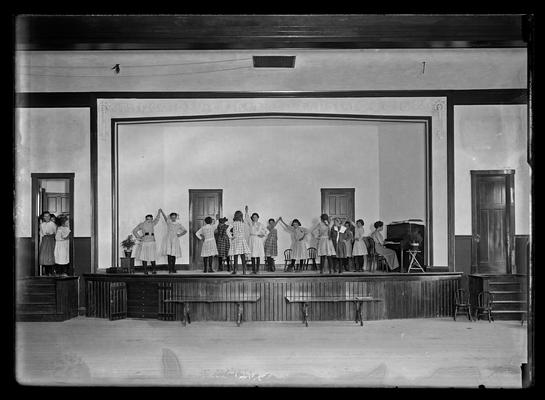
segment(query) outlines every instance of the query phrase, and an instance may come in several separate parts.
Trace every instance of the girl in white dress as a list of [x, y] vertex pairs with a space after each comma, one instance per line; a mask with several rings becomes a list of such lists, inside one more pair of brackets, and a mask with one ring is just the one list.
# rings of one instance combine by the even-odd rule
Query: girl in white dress
[[318, 239], [318, 243], [317, 254], [320, 258], [320, 274], [323, 274], [326, 258], [330, 275], [332, 273], [334, 264], [333, 263], [333, 259], [336, 255], [335, 249], [333, 243], [331, 239], [330, 234], [331, 225], [327, 214], [322, 214], [320, 217], [320, 221], [311, 231], [314, 236]]
[[167, 260], [169, 273], [176, 273], [175, 265], [177, 257], [182, 257], [182, 252], [179, 238], [187, 233], [187, 230], [183, 227], [181, 223], [177, 222], [178, 218], [178, 214], [174, 212], [170, 213], [168, 219], [165, 214], [161, 209], [161, 213], [167, 225], [167, 232], [161, 245], [160, 255], [167, 255]]
[[151, 214], [146, 215], [145, 221], [137, 225], [132, 232], [135, 237], [141, 239], [141, 246], [138, 257], [142, 262], [144, 269], [144, 274], [148, 275], [147, 266], [147, 262], [151, 262], [152, 268], [152, 274], [156, 274], [156, 243], [154, 235], [154, 228], [157, 224], [162, 210], [158, 209], [155, 220]]
[[358, 219], [354, 225], [354, 221], [348, 221], [351, 225], [355, 227], [354, 236], [354, 242], [352, 252], [355, 262], [356, 271], [363, 272], [366, 266], [367, 266], [366, 257], [365, 257], [368, 253], [367, 247], [365, 243], [364, 234], [365, 236], [364, 227], [364, 222], [362, 219]]
[[215, 239], [214, 232], [217, 227], [218, 223], [212, 218], [208, 216], [204, 221], [205, 223], [195, 234], [199, 239], [203, 241], [201, 252], [201, 257], [203, 257], [204, 268], [203, 273], [211, 272], [215, 272], [212, 267], [213, 258], [218, 255]]
[[248, 206], [245, 206], [245, 220], [248, 226], [249, 232], [249, 242], [250, 254], [252, 265], [252, 274], [258, 274], [261, 259], [265, 260], [264, 239], [267, 235], [268, 231], [264, 225], [258, 221], [260, 216], [254, 212], [249, 219]]
[[229, 255], [232, 255], [234, 260], [232, 274], [236, 274], [238, 269], [238, 256], [240, 255], [243, 268], [243, 274], [246, 274], [246, 254], [250, 254], [250, 249], [246, 240], [246, 235], [247, 225], [244, 223], [242, 211], [237, 210], [234, 215], [232, 224], [228, 229], [232, 234], [230, 246]]
[[70, 260], [69, 257], [69, 236], [71, 231], [69, 227], [69, 219], [65, 217], [60, 217], [56, 219], [59, 226], [58, 226], [55, 237], [55, 245], [54, 254], [56, 266], [56, 274], [57, 272], [64, 276], [68, 275], [68, 269]]
[[54, 274], [55, 259], [54, 255], [55, 243], [55, 238], [57, 226], [52, 220], [52, 216], [49, 212], [45, 211], [40, 218], [39, 234], [40, 238], [39, 257], [39, 263], [43, 268], [43, 274], [49, 276]]
[[[305, 238], [307, 234], [307, 230], [301, 226], [299, 219], [294, 219], [291, 224], [289, 227], [280, 216], [280, 221], [283, 225], [286, 230], [291, 233], [291, 267], [287, 270], [296, 270], [302, 271], [303, 269], [304, 263], [308, 256], [307, 253], [307, 244]], [[299, 262], [299, 267], [298, 270], [295, 266], [296, 262]]]

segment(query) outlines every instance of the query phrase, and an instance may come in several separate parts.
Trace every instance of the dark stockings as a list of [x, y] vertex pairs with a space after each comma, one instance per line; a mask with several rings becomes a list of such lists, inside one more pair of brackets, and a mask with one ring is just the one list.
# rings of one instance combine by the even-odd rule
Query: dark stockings
[[168, 267], [169, 274], [170, 273], [176, 273], [175, 265], [176, 257], [171, 255], [167, 255]]
[[[244, 254], [240, 254], [243, 271], [243, 274], [246, 274], [246, 258]], [[234, 266], [232, 274], [236, 274], [238, 269], [238, 256], [240, 255], [234, 255]]]
[[[144, 274], [148, 275], [147, 265], [147, 261], [142, 261], [142, 263], [144, 270]], [[152, 270], [152, 274], [156, 274], [156, 263], [155, 261], [151, 261]]]

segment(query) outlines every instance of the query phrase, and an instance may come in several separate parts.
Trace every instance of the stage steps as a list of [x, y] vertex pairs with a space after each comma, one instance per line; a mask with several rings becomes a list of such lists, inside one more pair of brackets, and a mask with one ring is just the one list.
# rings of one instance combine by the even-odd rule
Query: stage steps
[[495, 320], [518, 320], [525, 319], [527, 312], [526, 290], [523, 286], [523, 281], [515, 275], [504, 275], [500, 276], [495, 276], [488, 281], [488, 291], [493, 294], [494, 298], [492, 315]]

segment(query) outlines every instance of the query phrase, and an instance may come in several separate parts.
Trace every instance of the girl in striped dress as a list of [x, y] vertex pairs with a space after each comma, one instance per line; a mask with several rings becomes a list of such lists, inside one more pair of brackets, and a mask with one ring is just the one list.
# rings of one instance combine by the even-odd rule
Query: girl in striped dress
[[182, 253], [179, 238], [187, 233], [187, 230], [178, 221], [178, 214], [174, 212], [170, 213], [168, 219], [162, 210], [160, 210], [167, 225], [167, 233], [162, 242], [160, 254], [167, 256], [167, 260], [169, 273], [176, 273], [175, 265], [177, 257], [182, 257]]
[[229, 226], [226, 223], [228, 218], [220, 218], [219, 223], [215, 231], [215, 235], [216, 245], [218, 253], [218, 271], [223, 271], [223, 261], [225, 258], [227, 265], [227, 271], [230, 271], [230, 261], [229, 257], [230, 245], [230, 234], [228, 230]]
[[232, 253], [234, 260], [234, 266], [232, 274], [236, 274], [238, 269], [238, 257], [240, 255], [243, 269], [243, 274], [246, 274], [246, 254], [250, 254], [250, 249], [247, 242], [245, 237], [246, 225], [243, 219], [243, 215], [241, 211], [237, 210], [234, 215], [233, 222], [229, 229], [232, 233], [232, 240], [231, 244], [230, 253]]
[[345, 264], [346, 254], [346, 248], [345, 244], [347, 228], [341, 224], [340, 218], [334, 218], [334, 224], [330, 232], [330, 236], [334, 246], [336, 254], [335, 264], [335, 268], [340, 275]]
[[137, 225], [132, 232], [135, 237], [141, 239], [141, 246], [138, 257], [142, 262], [144, 270], [144, 274], [148, 275], [147, 266], [147, 262], [151, 262], [152, 268], [152, 274], [156, 274], [156, 243], [154, 235], [154, 228], [157, 224], [162, 210], [159, 209], [155, 218], [150, 214], [146, 215], [145, 221]]
[[333, 268], [333, 258], [336, 254], [334, 246], [330, 236], [330, 223], [329, 218], [327, 214], [322, 214], [320, 217], [320, 221], [312, 230], [313, 235], [318, 239], [317, 254], [320, 258], [320, 274], [323, 274], [326, 258], [329, 272], [331, 275]]
[[64, 276], [68, 275], [69, 261], [70, 263], [69, 254], [69, 236], [71, 231], [69, 227], [69, 219], [66, 217], [58, 217], [57, 222], [58, 226], [55, 237], [55, 250], [54, 248], [55, 263], [58, 265], [60, 274]]
[[264, 245], [265, 255], [267, 262], [269, 272], [275, 272], [275, 262], [274, 257], [276, 257], [278, 253], [277, 238], [277, 229], [275, 228], [278, 223], [280, 219], [279, 217], [275, 222], [272, 218], [268, 220], [268, 224], [267, 229], [269, 232], [265, 241]]
[[363, 272], [365, 263], [365, 257], [368, 253], [367, 247], [365, 243], [364, 236], [364, 222], [362, 219], [358, 219], [354, 225], [354, 221], [347, 221], [355, 228], [354, 235], [354, 241], [352, 254], [355, 260], [355, 265], [356, 271]]
[[299, 268], [298, 270], [302, 271], [304, 263], [307, 258], [307, 244], [305, 240], [307, 233], [306, 229], [302, 227], [298, 219], [294, 219], [289, 227], [283, 220], [280, 216], [280, 221], [284, 226], [284, 227], [291, 235], [291, 265], [288, 270], [295, 270], [295, 264], [298, 260], [299, 264]]
[[40, 243], [39, 252], [39, 263], [43, 268], [43, 274], [48, 276], [54, 274], [55, 258], [54, 254], [55, 244], [55, 237], [57, 229], [57, 225], [52, 221], [50, 212], [45, 211], [40, 218], [41, 222], [39, 228]]
[[201, 257], [203, 257], [204, 269], [204, 273], [210, 272], [214, 272], [212, 265], [213, 260], [214, 256], [218, 255], [214, 234], [214, 232], [218, 225], [216, 222], [213, 226], [214, 220], [209, 216], [204, 219], [205, 223], [195, 234], [199, 239], [203, 241], [201, 252]]
[[249, 231], [249, 242], [250, 254], [252, 265], [252, 273], [257, 274], [259, 270], [260, 262], [261, 259], [265, 260], [264, 243], [264, 239], [268, 232], [261, 222], [259, 222], [259, 215], [255, 211], [249, 219], [248, 214], [248, 205], [245, 208], [245, 220], [248, 225]]

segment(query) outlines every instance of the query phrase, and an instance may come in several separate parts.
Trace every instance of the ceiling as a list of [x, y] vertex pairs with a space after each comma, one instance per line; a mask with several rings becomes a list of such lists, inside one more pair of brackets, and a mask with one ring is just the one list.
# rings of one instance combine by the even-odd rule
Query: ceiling
[[222, 49], [331, 48], [357, 49], [376, 48], [498, 48], [527, 46], [527, 17], [520, 14], [508, 15], [339, 15], [160, 15], [70, 16], [22, 15], [15, 18], [16, 50], [60, 51], [77, 50], [207, 50]]

